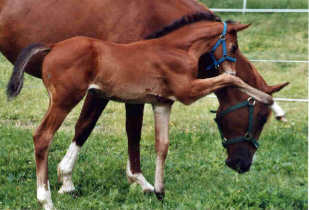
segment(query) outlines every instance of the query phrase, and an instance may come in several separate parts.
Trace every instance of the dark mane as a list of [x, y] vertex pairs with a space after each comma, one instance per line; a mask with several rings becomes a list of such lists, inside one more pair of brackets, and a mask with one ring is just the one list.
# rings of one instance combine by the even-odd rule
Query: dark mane
[[175, 21], [169, 25], [163, 28], [158, 31], [151, 34], [146, 37], [146, 39], [152, 39], [161, 37], [184, 26], [190, 24], [205, 20], [211, 21], [215, 21], [220, 22], [221, 20], [221, 18], [211, 13], [207, 13], [203, 12], [205, 13], [197, 13], [185, 16]]
[[233, 20], [230, 19], [224, 22], [228, 23], [226, 24], [236, 24], [237, 22]]

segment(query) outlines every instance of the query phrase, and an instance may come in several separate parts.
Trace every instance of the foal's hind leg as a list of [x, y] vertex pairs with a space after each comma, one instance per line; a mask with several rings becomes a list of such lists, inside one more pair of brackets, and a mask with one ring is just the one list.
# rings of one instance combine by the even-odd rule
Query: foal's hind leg
[[98, 97], [95, 93], [89, 92], [86, 98], [80, 115], [78, 121], [75, 126], [75, 135], [68, 149], [66, 154], [58, 166], [58, 181], [62, 182], [62, 186], [58, 192], [63, 193], [74, 191], [75, 189], [74, 185], [72, 181], [72, 172], [80, 150], [83, 145], [89, 136], [102, 112], [106, 106], [109, 101]]
[[126, 173], [129, 183], [135, 183], [139, 184], [142, 188], [143, 192], [154, 192], [154, 187], [146, 180], [141, 171], [140, 164], [140, 147], [141, 131], [143, 118], [143, 114], [144, 104], [126, 104], [126, 128], [128, 140], [128, 147], [129, 159], [127, 162]]
[[45, 116], [42, 122], [36, 131], [33, 137], [34, 141], [35, 156], [36, 162], [37, 187], [37, 198], [39, 202], [43, 207], [45, 209], [53, 209], [53, 204], [51, 198], [51, 194], [48, 179], [48, 150], [54, 135], [54, 134], [58, 129], [67, 115], [77, 102], [69, 107], [67, 103], [65, 107], [51, 101], [48, 111]]

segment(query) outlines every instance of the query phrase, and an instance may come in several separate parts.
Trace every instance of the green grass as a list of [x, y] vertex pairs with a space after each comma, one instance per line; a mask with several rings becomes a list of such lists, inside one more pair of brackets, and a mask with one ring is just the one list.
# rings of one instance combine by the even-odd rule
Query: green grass
[[[77, 189], [75, 193], [67, 195], [57, 195], [60, 186], [57, 182], [56, 168], [72, 139], [74, 128], [81, 106], [80, 104], [68, 117], [54, 139], [49, 155], [49, 174], [54, 205], [59, 209], [304, 209], [308, 209], [307, 161], [308, 103], [281, 102], [280, 104], [287, 113], [288, 123], [282, 125], [271, 117], [260, 138], [261, 147], [257, 153], [250, 172], [240, 175], [225, 166], [226, 151], [221, 146], [218, 131], [209, 110], [214, 110], [218, 106], [216, 99], [205, 98], [188, 107], [177, 103], [173, 107], [170, 126], [170, 136], [171, 144], [167, 161], [165, 181], [166, 185], [166, 198], [164, 204], [158, 202], [154, 195], [144, 195], [138, 186], [128, 186], [125, 175], [125, 168], [127, 157], [124, 105], [117, 103], [109, 103], [93, 133], [81, 151], [73, 176]], [[2, 56], [0, 62], [0, 140], [2, 147], [0, 151], [0, 209], [39, 209], [36, 200], [36, 181], [32, 137], [32, 133], [39, 123], [47, 108], [48, 102], [47, 94], [40, 80], [26, 76], [24, 89], [19, 97], [10, 103], [6, 102], [5, 89], [12, 67]], [[251, 28], [239, 34], [239, 46], [247, 57], [258, 59], [307, 59], [308, 49], [307, 14], [229, 14], [223, 13], [219, 15], [224, 19], [232, 19], [247, 23], [253, 23]], [[290, 85], [275, 95], [276, 97], [299, 98], [308, 98], [308, 64], [299, 64], [254, 63], [269, 84], [291, 81]], [[142, 140], [142, 167], [146, 178], [153, 184], [155, 163], [153, 119], [151, 107], [146, 104]], [[298, 4], [306, 5], [305, 1], [294, 1], [290, 8], [296, 8]], [[216, 5], [207, 4], [211, 7], [222, 7], [219, 1]]]
[[[177, 129], [173, 126], [171, 132], [172, 143], [167, 164], [166, 185], [166, 201], [162, 207], [169, 209], [198, 209], [202, 207], [206, 209], [224, 209], [228, 207], [238, 208], [297, 209], [305, 209], [307, 204], [305, 196], [307, 192], [306, 172], [307, 166], [299, 154], [306, 155], [306, 141], [305, 126], [299, 130], [295, 126], [287, 125], [282, 125], [272, 122], [274, 128], [269, 129], [263, 136], [263, 145], [257, 156], [250, 173], [239, 175], [227, 168], [223, 163], [224, 151], [221, 147], [218, 136], [214, 129], [207, 129], [211, 123], [206, 122], [201, 125], [196, 122], [195, 132]], [[56, 165], [62, 157], [71, 136], [61, 131], [56, 138], [50, 152], [49, 166], [51, 187], [53, 192], [53, 198], [58, 209], [120, 208], [135, 209], [161, 209], [161, 203], [153, 196], [144, 196], [137, 187], [128, 185], [125, 178], [126, 149], [125, 138], [116, 134], [95, 134], [84, 147], [78, 161], [74, 176], [74, 180], [77, 185], [77, 192], [71, 195], [60, 196], [56, 192], [59, 187], [56, 180]], [[31, 132], [3, 127], [1, 131], [1, 139], [6, 143], [6, 147], [1, 154], [1, 173], [7, 176], [1, 176], [0, 184], [4, 184], [0, 193], [0, 197], [4, 199], [2, 208], [32, 208], [36, 206], [35, 195], [35, 171], [32, 151]], [[152, 139], [145, 138], [143, 142], [142, 151], [144, 171], [147, 178], [153, 181], [153, 176], [155, 157], [152, 145]], [[300, 141], [292, 145], [290, 141]], [[11, 142], [14, 138], [18, 142]], [[24, 193], [29, 193], [25, 198]]]

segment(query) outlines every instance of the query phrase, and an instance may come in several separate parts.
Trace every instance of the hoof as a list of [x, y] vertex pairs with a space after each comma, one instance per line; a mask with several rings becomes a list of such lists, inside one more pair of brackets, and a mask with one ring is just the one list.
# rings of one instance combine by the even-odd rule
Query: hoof
[[80, 191], [76, 190], [73, 191], [68, 193], [73, 199], [76, 199], [81, 196], [82, 193]]
[[163, 202], [164, 200], [165, 194], [164, 190], [163, 192], [156, 192], [155, 190], [155, 194], [158, 200]]
[[127, 175], [127, 179], [129, 184], [133, 184], [135, 181], [135, 180]]
[[145, 196], [149, 196], [153, 194], [153, 191], [143, 191], [143, 192]]
[[142, 189], [144, 193], [148, 193], [152, 194], [154, 191], [154, 187], [152, 185], [148, 184], [147, 186], [142, 186]]
[[72, 193], [75, 191], [75, 187], [67, 188], [61, 187], [58, 192], [59, 194]]
[[59, 194], [70, 193], [75, 191], [75, 188], [73, 182], [70, 180], [65, 179], [65, 180], [62, 185], [58, 192]]

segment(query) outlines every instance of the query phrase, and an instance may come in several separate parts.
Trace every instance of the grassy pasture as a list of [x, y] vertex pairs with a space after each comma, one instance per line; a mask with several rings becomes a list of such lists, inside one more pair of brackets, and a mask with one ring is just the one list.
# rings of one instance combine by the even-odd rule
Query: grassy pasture
[[[57, 195], [60, 186], [57, 182], [56, 167], [63, 156], [71, 140], [81, 104], [68, 116], [62, 127], [55, 136], [49, 155], [49, 174], [54, 205], [59, 209], [307, 209], [307, 196], [308, 192], [307, 177], [307, 162], [308, 104], [304, 103], [281, 102], [280, 104], [287, 112], [288, 124], [277, 123], [272, 116], [260, 137], [261, 147], [255, 156], [255, 160], [250, 172], [242, 175], [237, 174], [224, 165], [225, 151], [221, 145], [217, 129], [209, 110], [217, 108], [217, 100], [210, 98], [205, 98], [189, 107], [176, 103], [173, 108], [170, 126], [170, 138], [171, 142], [166, 169], [166, 199], [163, 204], [157, 201], [154, 195], [144, 195], [137, 185], [129, 186], [125, 177], [125, 166], [127, 158], [127, 146], [125, 132], [124, 104], [110, 103], [107, 107], [98, 123], [94, 132], [83, 148], [78, 160], [73, 178], [78, 191], [69, 195]], [[4, 92], [12, 67], [2, 56], [0, 62], [0, 140], [2, 147], [0, 151], [0, 209], [39, 209], [36, 200], [36, 181], [32, 137], [32, 133], [39, 123], [47, 108], [48, 102], [47, 94], [40, 80], [26, 76], [24, 88], [17, 99], [8, 104]], [[253, 24], [251, 28], [239, 34], [239, 46], [249, 59], [289, 59], [306, 60], [308, 53], [308, 20], [306, 14], [223, 14], [219, 15], [224, 19], [232, 19]], [[308, 98], [308, 64], [294, 64], [254, 63], [269, 84], [291, 81], [290, 85], [274, 96], [292, 98]], [[155, 163], [153, 118], [150, 106], [146, 104], [142, 140], [142, 165], [145, 177], [153, 184]], [[304, 0], [284, 1], [289, 4], [279, 4], [278, 0], [263, 4], [258, 8], [265, 8], [270, 4], [283, 8], [303, 8], [308, 5]], [[232, 7], [229, 0], [224, 6], [217, 1], [205, 1], [209, 7]]]

